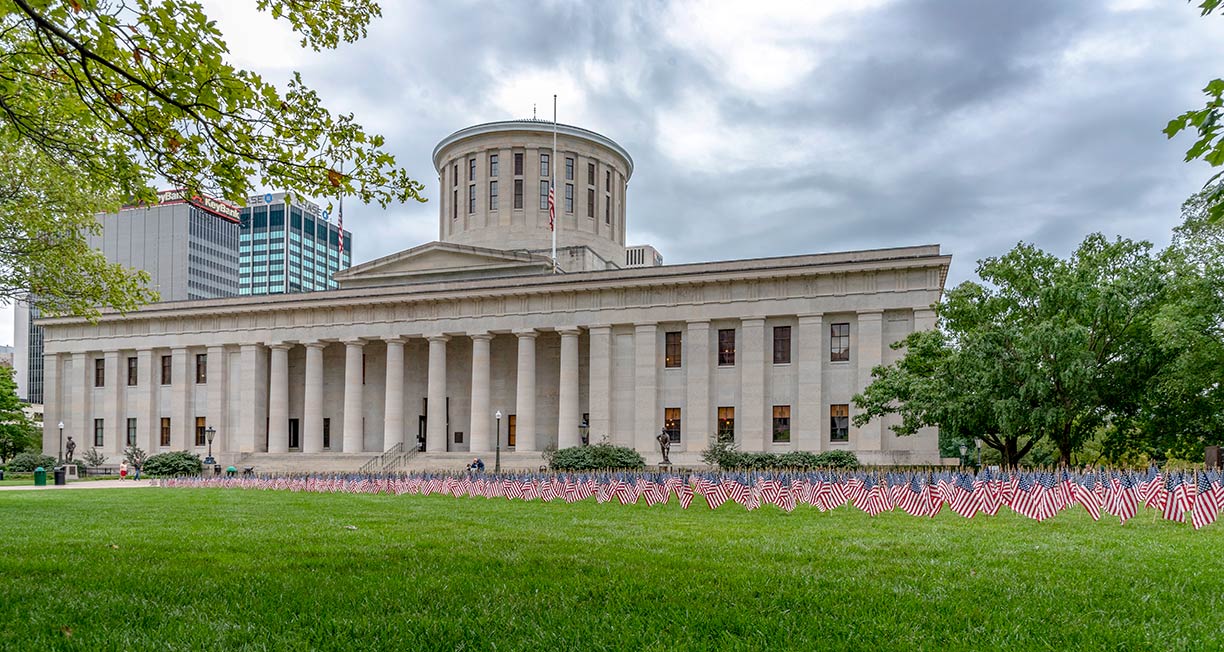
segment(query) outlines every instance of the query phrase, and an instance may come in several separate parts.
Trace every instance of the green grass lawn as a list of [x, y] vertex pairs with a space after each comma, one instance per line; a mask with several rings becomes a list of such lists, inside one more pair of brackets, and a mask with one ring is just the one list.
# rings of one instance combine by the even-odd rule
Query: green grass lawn
[[1041, 524], [1014, 515], [966, 520], [946, 511], [933, 521], [892, 512], [873, 519], [850, 507], [826, 514], [803, 506], [789, 515], [771, 507], [749, 513], [732, 504], [711, 513], [698, 496], [692, 508], [550, 503], [441, 497], [295, 494], [233, 490], [119, 489], [90, 491], [0, 492], [0, 649], [161, 649], [628, 650], [646, 649], [949, 650], [1210, 650], [1224, 648], [1223, 523], [1197, 531], [1142, 514], [1124, 527], [1071, 510]]

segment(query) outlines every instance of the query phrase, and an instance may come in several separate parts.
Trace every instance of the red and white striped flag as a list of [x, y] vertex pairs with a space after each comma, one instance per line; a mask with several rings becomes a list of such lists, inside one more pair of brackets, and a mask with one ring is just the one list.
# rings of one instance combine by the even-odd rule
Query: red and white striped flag
[[550, 183], [548, 193], [549, 224], [550, 230], [551, 231], [555, 230], [555, 193], [554, 184]]

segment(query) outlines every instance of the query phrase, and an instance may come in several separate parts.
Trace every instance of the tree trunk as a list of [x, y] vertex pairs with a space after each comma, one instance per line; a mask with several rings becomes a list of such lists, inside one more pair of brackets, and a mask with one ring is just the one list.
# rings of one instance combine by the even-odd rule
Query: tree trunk
[[1005, 446], [1003, 453], [1003, 463], [1005, 468], [1010, 469], [1015, 469], [1018, 465], [1019, 459], [1017, 443], [1017, 438], [1008, 438], [1004, 440]]
[[1059, 464], [1064, 467], [1069, 467], [1071, 463], [1071, 455], [1072, 451], [1071, 438], [1072, 422], [1068, 421], [1064, 425], [1062, 433], [1057, 442], [1059, 453]]

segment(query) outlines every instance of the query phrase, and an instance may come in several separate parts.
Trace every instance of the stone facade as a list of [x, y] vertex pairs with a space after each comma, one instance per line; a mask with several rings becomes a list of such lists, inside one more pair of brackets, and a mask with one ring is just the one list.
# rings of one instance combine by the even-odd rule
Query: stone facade
[[[454, 231], [444, 206], [441, 239], [337, 273], [340, 289], [317, 293], [155, 304], [126, 315], [106, 314], [95, 324], [72, 318], [46, 319], [46, 423], [65, 422], [68, 433], [115, 456], [131, 441], [147, 450], [206, 450], [200, 431], [215, 427], [214, 455], [224, 463], [266, 455], [381, 452], [399, 445], [424, 447], [425, 456], [470, 453], [486, 456], [497, 446], [520, 453], [604, 440], [636, 448], [654, 463], [660, 458], [655, 440], [669, 414], [678, 430], [671, 458], [693, 464], [719, 431], [719, 414], [735, 417], [723, 427], [744, 450], [850, 450], [871, 463], [939, 463], [935, 430], [898, 438], [880, 421], [849, 430], [843, 442], [833, 437], [834, 414], [869, 382], [871, 367], [897, 359], [890, 345], [916, 329], [932, 328], [950, 259], [936, 245], [722, 262], [625, 268], [624, 232], [558, 233], [566, 247], [598, 255], [599, 263], [559, 274], [533, 244], [545, 242], [538, 232], [486, 222]], [[471, 151], [472, 139], [450, 137], [435, 152], [441, 175]], [[480, 244], [501, 232], [507, 243], [522, 235], [524, 248], [479, 246], [466, 237], [477, 230]], [[512, 136], [497, 130], [474, 138], [512, 139], [500, 151], [514, 152]], [[47, 430], [45, 449], [53, 452], [58, 434]], [[627, 155], [619, 161], [626, 180], [632, 169]]]

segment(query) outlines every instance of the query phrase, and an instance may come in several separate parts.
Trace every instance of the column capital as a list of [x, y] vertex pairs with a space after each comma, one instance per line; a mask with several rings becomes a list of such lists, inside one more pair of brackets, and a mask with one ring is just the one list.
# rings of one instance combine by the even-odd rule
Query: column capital
[[381, 338], [383, 342], [389, 345], [394, 344], [398, 344], [402, 345], [406, 343], [407, 338], [400, 336], [393, 336], [391, 337], [387, 337]]
[[514, 335], [521, 339], [533, 339], [537, 337], [539, 333], [534, 329], [519, 329], [512, 331]]
[[271, 343], [267, 345], [269, 349], [274, 350], [284, 350], [286, 351], [292, 348], [293, 344], [284, 342], [280, 342], [276, 343]]
[[494, 336], [494, 334], [487, 332], [482, 332], [478, 333], [471, 333], [467, 335], [474, 341], [490, 341]]
[[708, 330], [710, 327], [710, 320], [694, 320], [686, 322], [686, 329], [704, 329]]
[[883, 309], [878, 309], [876, 310], [865, 310], [857, 311], [857, 318], [862, 321], [878, 321], [883, 319]]
[[303, 346], [308, 349], [322, 349], [327, 346], [328, 342], [322, 341], [311, 341], [303, 343]]
[[745, 326], [751, 326], [755, 327], [758, 326], [763, 327], [766, 318], [763, 316], [752, 316], [748, 317], [741, 317], [741, 323]]
[[635, 322], [634, 325], [635, 331], [644, 331], [648, 329], [652, 330], [656, 330], [658, 326], [658, 322]]
[[563, 328], [558, 328], [557, 330], [563, 337], [567, 336], [571, 337], [575, 337], [580, 335], [580, 329], [576, 327], [567, 327]]
[[433, 334], [425, 337], [430, 343], [439, 342], [445, 343], [449, 341], [450, 336], [443, 334]]
[[806, 313], [797, 315], [799, 322], [802, 323], [820, 324], [823, 320], [823, 313]]
[[340, 341], [347, 347], [356, 347], [360, 348], [367, 344], [365, 340], [359, 338], [355, 339], [345, 339]]

